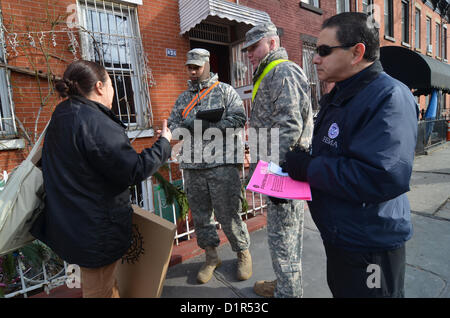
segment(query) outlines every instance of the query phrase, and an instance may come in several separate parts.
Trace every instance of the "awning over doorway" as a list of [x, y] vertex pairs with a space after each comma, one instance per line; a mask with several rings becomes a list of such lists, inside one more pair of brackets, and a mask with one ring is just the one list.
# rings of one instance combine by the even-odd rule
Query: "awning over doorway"
[[244, 23], [253, 26], [264, 22], [271, 21], [270, 17], [266, 12], [258, 10], [227, 1], [223, 0], [179, 0], [180, 30], [180, 34], [182, 35], [209, 17], [217, 17], [221, 19], [225, 19], [239, 23]]
[[450, 65], [440, 61], [406, 48], [397, 46], [386, 46], [380, 48], [380, 60], [386, 73], [399, 80], [412, 89], [416, 89], [419, 94], [429, 94], [434, 89], [449, 93], [450, 91]]

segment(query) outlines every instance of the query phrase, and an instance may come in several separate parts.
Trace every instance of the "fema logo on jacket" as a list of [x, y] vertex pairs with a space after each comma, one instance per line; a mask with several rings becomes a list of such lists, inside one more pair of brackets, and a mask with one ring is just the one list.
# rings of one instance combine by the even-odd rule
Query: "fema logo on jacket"
[[323, 137], [322, 141], [327, 144], [335, 148], [339, 147], [338, 146], [337, 142], [338, 141], [334, 140], [339, 134], [339, 125], [338, 127], [337, 123], [332, 123], [329, 128], [328, 131], [328, 136], [323, 136]]

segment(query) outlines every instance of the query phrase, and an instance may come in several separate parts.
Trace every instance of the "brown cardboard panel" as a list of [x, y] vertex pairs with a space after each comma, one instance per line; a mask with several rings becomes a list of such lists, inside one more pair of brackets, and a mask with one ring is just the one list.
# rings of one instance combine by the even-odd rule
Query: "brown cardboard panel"
[[131, 247], [127, 253], [122, 259], [122, 261], [118, 268], [117, 277], [120, 292], [120, 296], [126, 298], [149, 298], [160, 297], [162, 290], [168, 267], [175, 237], [176, 225], [158, 216], [133, 204], [133, 242]]

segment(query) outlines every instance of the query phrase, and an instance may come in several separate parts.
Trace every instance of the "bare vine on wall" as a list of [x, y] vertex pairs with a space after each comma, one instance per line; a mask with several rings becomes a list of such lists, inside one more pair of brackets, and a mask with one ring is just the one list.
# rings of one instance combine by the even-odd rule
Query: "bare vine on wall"
[[[62, 40], [63, 45], [67, 45], [67, 41], [72, 44], [76, 39], [72, 31], [61, 27], [65, 25], [67, 13], [57, 13], [53, 10], [48, 9], [51, 4], [47, 3], [47, 7], [45, 11], [45, 16], [41, 19], [32, 19], [24, 25], [18, 22], [16, 16], [10, 16], [8, 21], [4, 21], [1, 25], [3, 36], [3, 44], [5, 55], [5, 60], [0, 66], [5, 68], [10, 71], [26, 75], [34, 78], [37, 88], [39, 106], [36, 111], [31, 117], [34, 122], [34, 126], [31, 130], [26, 128], [26, 120], [29, 118], [19, 118], [16, 113], [14, 117], [22, 136], [27, 140], [29, 144], [34, 144], [38, 137], [38, 125], [43, 111], [50, 106], [55, 106], [53, 100], [55, 95], [53, 82], [59, 77], [55, 75], [58, 64], [68, 64], [70, 61], [58, 45], [58, 41]], [[15, 92], [20, 96], [24, 95], [20, 86], [12, 82], [12, 86], [16, 88]], [[65, 34], [68, 40], [63, 38]]]

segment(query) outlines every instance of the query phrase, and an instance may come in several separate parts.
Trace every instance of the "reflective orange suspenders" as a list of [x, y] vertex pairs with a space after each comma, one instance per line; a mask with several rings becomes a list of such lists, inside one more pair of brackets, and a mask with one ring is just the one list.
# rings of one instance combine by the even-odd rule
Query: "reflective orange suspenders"
[[182, 114], [183, 118], [186, 118], [190, 111], [192, 110], [199, 100], [202, 100], [213, 88], [219, 84], [219, 81], [218, 81], [213, 84], [213, 85], [206, 89], [206, 88], [201, 91], [193, 97], [193, 98], [183, 111]]

